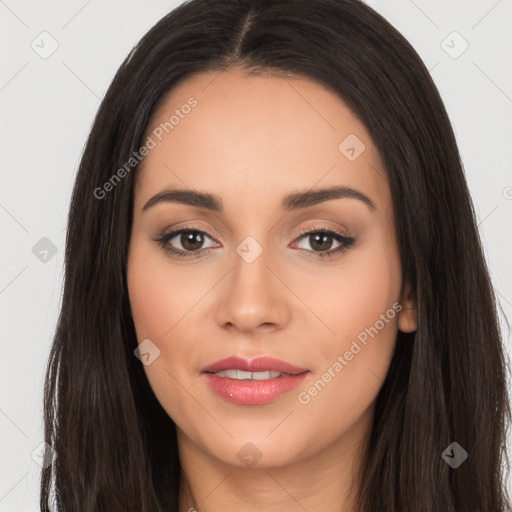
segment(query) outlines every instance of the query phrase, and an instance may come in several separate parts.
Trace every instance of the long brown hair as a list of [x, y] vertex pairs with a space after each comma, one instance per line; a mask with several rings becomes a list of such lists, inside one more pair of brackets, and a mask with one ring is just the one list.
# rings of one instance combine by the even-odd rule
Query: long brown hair
[[[252, 73], [290, 73], [312, 78], [335, 92], [364, 123], [382, 157], [391, 189], [404, 279], [410, 282], [418, 300], [418, 327], [416, 333], [399, 333], [391, 367], [378, 397], [372, 433], [362, 468], [358, 507], [359, 512], [495, 512], [511, 508], [503, 481], [506, 433], [510, 412], [506, 384], [506, 364], [497, 314], [497, 304], [476, 227], [475, 216], [453, 130], [436, 86], [417, 53], [401, 34], [371, 8], [357, 0], [189, 0], [165, 16], [145, 36], [122, 63], [99, 108], [81, 160], [71, 200], [66, 243], [64, 289], [60, 314], [48, 362], [44, 399], [45, 440], [57, 451], [57, 459], [41, 475], [41, 511], [48, 511], [51, 501], [58, 512], [178, 511], [180, 468], [174, 423], [157, 401], [134, 350], [138, 346], [127, 294], [126, 261], [132, 218], [135, 166], [104, 199], [93, 192], [104, 185], [142, 144], [144, 133], [159, 100], [179, 82], [197, 72], [240, 66]], [[440, 455], [454, 441], [468, 452], [468, 459], [454, 470]]]

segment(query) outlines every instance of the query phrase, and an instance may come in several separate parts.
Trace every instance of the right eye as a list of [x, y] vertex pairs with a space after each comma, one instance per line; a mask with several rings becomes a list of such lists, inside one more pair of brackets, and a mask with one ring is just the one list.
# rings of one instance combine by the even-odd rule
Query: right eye
[[[187, 226], [174, 231], [161, 233], [155, 240], [167, 253], [176, 255], [180, 257], [188, 257], [195, 256], [204, 251], [208, 251], [212, 247], [202, 248], [206, 238], [213, 240], [207, 233], [199, 229]], [[181, 247], [176, 248], [175, 244], [181, 245]]]

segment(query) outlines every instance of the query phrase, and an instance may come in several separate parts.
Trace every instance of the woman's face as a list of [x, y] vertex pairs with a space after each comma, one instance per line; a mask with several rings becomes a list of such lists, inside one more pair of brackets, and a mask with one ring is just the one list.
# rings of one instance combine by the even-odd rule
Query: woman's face
[[[138, 173], [134, 195], [134, 219], [129, 251], [127, 275], [131, 307], [146, 374], [158, 400], [177, 425], [179, 439], [228, 465], [270, 467], [299, 461], [334, 446], [352, 450], [371, 425], [374, 402], [387, 374], [398, 330], [415, 330], [413, 299], [400, 295], [402, 278], [390, 192], [382, 163], [365, 127], [336, 95], [312, 80], [248, 76], [240, 71], [201, 74], [182, 82], [165, 97], [146, 132], [148, 152]], [[180, 190], [184, 192], [154, 199], [158, 194]], [[338, 186], [338, 193], [317, 193]], [[215, 365], [220, 360], [234, 357], [242, 358]], [[191, 193], [209, 195], [200, 200]], [[171, 234], [186, 227], [189, 232]]]

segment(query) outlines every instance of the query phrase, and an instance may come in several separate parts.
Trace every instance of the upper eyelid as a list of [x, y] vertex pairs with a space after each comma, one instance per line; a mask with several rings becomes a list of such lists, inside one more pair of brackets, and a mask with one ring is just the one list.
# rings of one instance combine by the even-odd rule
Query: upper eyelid
[[189, 227], [186, 226], [178, 228], [163, 231], [161, 236], [171, 239], [175, 237], [184, 232], [195, 232], [200, 233], [214, 240], [215, 240], [215, 236], [211, 235], [208, 231], [195, 227]]

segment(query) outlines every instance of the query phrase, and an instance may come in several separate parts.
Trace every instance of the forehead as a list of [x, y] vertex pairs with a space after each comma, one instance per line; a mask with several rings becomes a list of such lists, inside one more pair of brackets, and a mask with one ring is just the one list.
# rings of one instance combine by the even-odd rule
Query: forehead
[[186, 79], [162, 98], [147, 128], [146, 135], [154, 141], [154, 147], [144, 158], [137, 175], [137, 190], [145, 197], [168, 185], [206, 189], [221, 196], [239, 196], [242, 191], [259, 198], [269, 198], [269, 191], [286, 191], [339, 184], [363, 188], [368, 195], [374, 195], [377, 205], [385, 192], [386, 179], [380, 157], [363, 123], [356, 117], [339, 96], [314, 80], [302, 77], [279, 77], [268, 75], [251, 75], [241, 70], [200, 73]]

